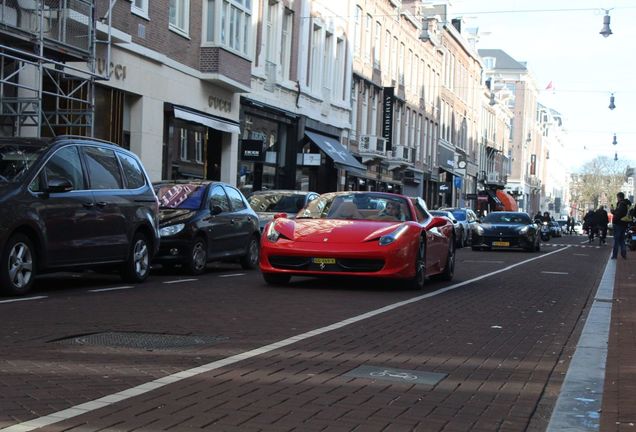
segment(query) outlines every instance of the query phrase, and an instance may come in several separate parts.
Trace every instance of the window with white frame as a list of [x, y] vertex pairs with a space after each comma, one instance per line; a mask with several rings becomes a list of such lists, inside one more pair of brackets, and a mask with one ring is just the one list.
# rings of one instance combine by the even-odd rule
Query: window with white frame
[[322, 74], [323, 97], [326, 98], [332, 96], [332, 81], [331, 76], [333, 65], [333, 55], [332, 53], [334, 42], [333, 43], [334, 38], [332, 33], [326, 31], [325, 37], [325, 41], [323, 49]]
[[203, 135], [201, 131], [195, 131], [194, 134], [194, 141], [195, 161], [198, 163], [203, 163]]
[[417, 119], [416, 136], [416, 140], [415, 161], [420, 163], [421, 159], [421, 154], [422, 132], [422, 128], [423, 116], [419, 113]]
[[381, 66], [381, 52], [382, 46], [381, 42], [382, 30], [382, 24], [378, 21], [375, 25], [374, 39], [373, 52], [373, 63], [375, 67], [379, 69]]
[[399, 70], [398, 81], [400, 84], [404, 84], [404, 80], [405, 58], [405, 44], [401, 43], [399, 47], [398, 60], [398, 66]]
[[137, 15], [141, 16], [145, 18], [149, 18], [148, 11], [148, 0], [133, 0], [131, 4], [131, 12]]
[[368, 113], [369, 115], [368, 106], [368, 87], [362, 83], [363, 87], [363, 92], [361, 98], [361, 110], [360, 135], [368, 135]]
[[320, 79], [322, 70], [321, 65], [322, 58], [321, 55], [321, 50], [322, 28], [319, 26], [314, 24], [312, 28], [311, 43], [311, 57], [310, 61], [311, 69], [308, 75], [309, 80], [308, 85], [314, 92], [318, 92], [320, 88]]
[[169, 0], [169, 25], [170, 29], [187, 36], [189, 33], [189, 0]]
[[334, 99], [340, 101], [345, 100], [344, 86], [345, 84], [345, 58], [346, 54], [345, 49], [345, 42], [343, 38], [338, 38], [336, 44], [336, 54], [334, 72], [335, 76], [334, 83]]
[[363, 49], [364, 51], [364, 57], [365, 61], [369, 62], [371, 54], [372, 47], [371, 46], [371, 42], [373, 19], [371, 15], [367, 13], [365, 23], [365, 40]]
[[378, 119], [378, 92], [375, 91], [375, 89], [372, 89], [371, 108], [371, 116], [370, 135], [378, 135], [377, 127]]
[[382, 64], [387, 64], [386, 73], [390, 78], [391, 74], [392, 63], [390, 59], [390, 55], [391, 51], [390, 52], [391, 40], [392, 40], [390, 31], [386, 29], [385, 35], [384, 46], [384, 50]]
[[281, 76], [283, 80], [288, 80], [290, 77], [291, 55], [292, 30], [293, 28], [293, 14], [291, 10], [285, 8], [282, 19], [281, 46], [280, 54]]
[[187, 129], [183, 128], [180, 128], [179, 146], [180, 152], [180, 160], [184, 161], [188, 161], [188, 140]]
[[276, 64], [276, 54], [278, 51], [277, 32], [278, 28], [277, 23], [278, 3], [274, 2], [269, 4], [266, 9], [265, 23], [264, 21], [265, 33], [264, 37], [265, 41], [265, 53], [266, 61], [272, 64]]
[[[252, 0], [207, 0], [206, 4], [204, 21], [205, 25], [204, 38], [204, 44], [208, 44], [219, 45], [247, 56], [249, 53], [250, 44], [251, 8]], [[178, 0], [171, 0], [171, 2]]]
[[360, 45], [361, 31], [362, 9], [360, 6], [356, 6], [354, 18], [354, 30], [353, 49], [355, 57], [360, 55]]

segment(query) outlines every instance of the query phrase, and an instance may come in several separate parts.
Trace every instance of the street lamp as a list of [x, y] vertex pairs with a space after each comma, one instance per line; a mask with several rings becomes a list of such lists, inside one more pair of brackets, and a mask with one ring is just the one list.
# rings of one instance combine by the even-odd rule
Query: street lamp
[[605, 15], [603, 18], [603, 27], [601, 31], [599, 32], [602, 36], [606, 38], [610, 35], [613, 34], [610, 28], [610, 21], [609, 10], [605, 10]]
[[613, 138], [612, 144], [615, 145], [617, 145], [617, 140], [616, 133], [614, 133]]
[[614, 161], [618, 161], [618, 157], [616, 152], [615, 151]]
[[615, 109], [615, 98], [613, 92], [610, 96], [610, 100], [609, 109], [611, 110]]

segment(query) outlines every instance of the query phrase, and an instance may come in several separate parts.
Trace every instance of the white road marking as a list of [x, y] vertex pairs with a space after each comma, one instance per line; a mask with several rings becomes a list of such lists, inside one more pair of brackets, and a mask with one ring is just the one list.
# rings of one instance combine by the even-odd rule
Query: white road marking
[[232, 274], [220, 275], [217, 277], [223, 277], [221, 278], [228, 277], [233, 277], [242, 276], [246, 274], [244, 273], [239, 273], [237, 274]]
[[546, 274], [564, 275], [568, 275], [570, 273], [566, 272], [550, 271], [541, 271], [541, 273]]
[[197, 375], [208, 372], [288, 346], [312, 337], [339, 329], [413, 303], [421, 301], [510, 270], [530, 262], [567, 250], [570, 246], [566, 247], [525, 260], [474, 278], [445, 287], [432, 292], [399, 302], [320, 328], [316, 329], [258, 348], [200, 366], [166, 376], [132, 388], [41, 417], [1, 429], [0, 432], [26, 432], [60, 422], [113, 404], [154, 390], [162, 387]]
[[48, 296], [37, 296], [33, 297], [21, 298], [5, 300], [0, 301], [0, 303], [11, 303], [15, 302], [28, 301], [41, 299], [48, 298]]
[[122, 290], [134, 288], [133, 286], [120, 286], [122, 287], [117, 287], [98, 289], [88, 290], [89, 292], [93, 292], [95, 293], [100, 292], [113, 291], [118, 290]]
[[575, 256], [589, 256], [589, 254], [572, 254]]
[[165, 281], [162, 283], [167, 284], [171, 284], [187, 282], [195, 281], [199, 280], [195, 278], [193, 279], [182, 279], [169, 281]]

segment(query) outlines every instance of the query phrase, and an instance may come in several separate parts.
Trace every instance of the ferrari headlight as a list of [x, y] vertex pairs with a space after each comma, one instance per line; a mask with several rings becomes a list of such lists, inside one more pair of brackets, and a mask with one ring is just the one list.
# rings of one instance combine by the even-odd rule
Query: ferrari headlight
[[185, 226], [185, 224], [174, 224], [176, 225], [171, 225], [161, 228], [160, 227], [159, 233], [160, 237], [168, 237], [176, 234], [183, 230]]
[[266, 230], [266, 236], [269, 241], [273, 242], [277, 242], [280, 236], [280, 234], [275, 228], [275, 223], [272, 221], [267, 225]]
[[390, 244], [394, 242], [408, 229], [408, 225], [402, 225], [397, 228], [397, 229], [390, 233], [379, 238], [379, 245], [381, 246], [385, 246]]

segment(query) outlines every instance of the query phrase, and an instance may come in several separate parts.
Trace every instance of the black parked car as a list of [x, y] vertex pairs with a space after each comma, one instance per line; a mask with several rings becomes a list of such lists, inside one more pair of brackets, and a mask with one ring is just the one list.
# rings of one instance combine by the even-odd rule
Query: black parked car
[[149, 276], [151, 258], [158, 247], [158, 201], [147, 175], [139, 159], [132, 153], [112, 144], [84, 137], [61, 136], [54, 138], [39, 139], [29, 138], [0, 138], [0, 289], [7, 294], [20, 295], [29, 291], [37, 274], [50, 271], [89, 268], [119, 268], [125, 280], [139, 283]]
[[524, 212], [518, 212], [498, 211], [489, 213], [488, 215], [481, 219], [480, 223], [474, 228], [473, 233], [471, 246], [473, 250], [500, 248], [521, 248], [527, 251], [540, 251], [540, 241], [539, 228], [528, 214]]
[[157, 182], [154, 186], [160, 202], [160, 225], [161, 247], [154, 261], [166, 265], [181, 264], [190, 274], [199, 274], [204, 272], [208, 262], [213, 261], [239, 259], [242, 267], [246, 269], [254, 268], [258, 265], [260, 232], [257, 216], [239, 190], [225, 183], [212, 181], [177, 180]]

